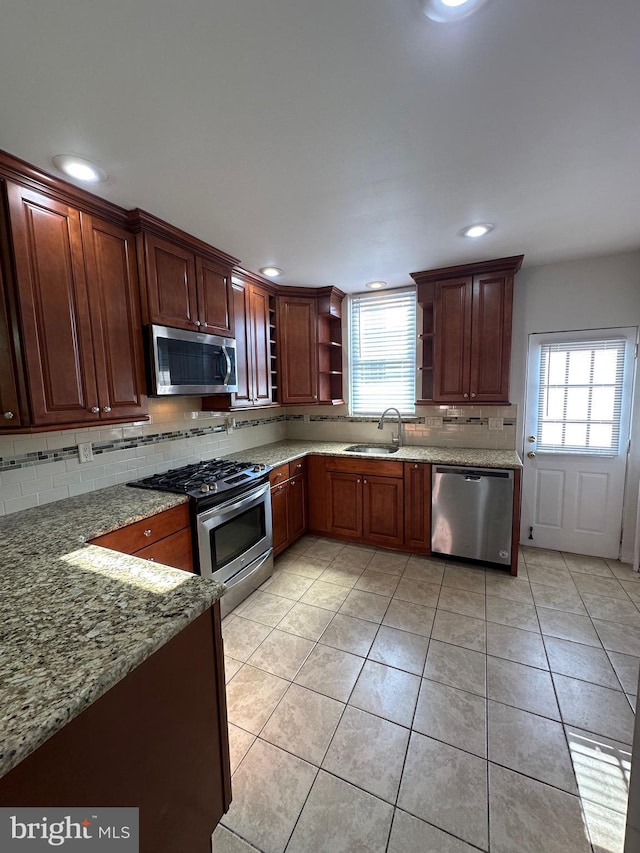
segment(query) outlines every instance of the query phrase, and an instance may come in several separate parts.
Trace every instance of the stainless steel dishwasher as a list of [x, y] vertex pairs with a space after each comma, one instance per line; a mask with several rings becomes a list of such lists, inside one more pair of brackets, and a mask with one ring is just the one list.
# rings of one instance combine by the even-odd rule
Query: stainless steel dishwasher
[[514, 475], [512, 470], [473, 468], [456, 466], [434, 465], [432, 475], [432, 552], [440, 554], [468, 558], [508, 566], [511, 560]]

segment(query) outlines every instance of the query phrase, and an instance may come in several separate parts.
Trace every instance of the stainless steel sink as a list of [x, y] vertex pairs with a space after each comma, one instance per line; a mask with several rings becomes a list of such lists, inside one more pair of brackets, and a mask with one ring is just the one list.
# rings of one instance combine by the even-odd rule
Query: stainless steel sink
[[400, 448], [394, 445], [358, 444], [347, 447], [345, 451], [349, 452], [365, 454], [392, 454], [397, 452]]

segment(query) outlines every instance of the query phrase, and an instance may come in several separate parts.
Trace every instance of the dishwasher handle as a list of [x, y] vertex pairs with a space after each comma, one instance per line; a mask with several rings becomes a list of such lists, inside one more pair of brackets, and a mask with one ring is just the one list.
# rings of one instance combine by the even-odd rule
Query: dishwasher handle
[[485, 478], [493, 478], [508, 479], [513, 478], [513, 470], [485, 468], [485, 469], [470, 468], [457, 466], [435, 465], [433, 469], [433, 474], [455, 474], [462, 475], [465, 480], [479, 480]]
[[482, 481], [483, 477], [479, 475], [469, 474], [465, 474], [464, 476], [463, 474], [463, 479], [467, 482], [477, 482]]

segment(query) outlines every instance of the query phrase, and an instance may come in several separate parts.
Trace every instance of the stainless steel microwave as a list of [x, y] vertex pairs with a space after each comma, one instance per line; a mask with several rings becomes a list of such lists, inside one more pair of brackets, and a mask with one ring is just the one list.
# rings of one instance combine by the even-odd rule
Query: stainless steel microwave
[[198, 332], [192, 332], [165, 326], [151, 325], [146, 330], [148, 341], [149, 394], [153, 396], [176, 395], [202, 395], [233, 392], [237, 391], [236, 343], [234, 339]]

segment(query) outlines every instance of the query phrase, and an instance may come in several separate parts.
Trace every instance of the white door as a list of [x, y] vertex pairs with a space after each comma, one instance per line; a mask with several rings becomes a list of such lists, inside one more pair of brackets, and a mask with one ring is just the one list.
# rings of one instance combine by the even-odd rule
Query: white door
[[521, 541], [526, 545], [616, 559], [619, 555], [637, 335], [635, 327], [530, 335], [526, 400]]

